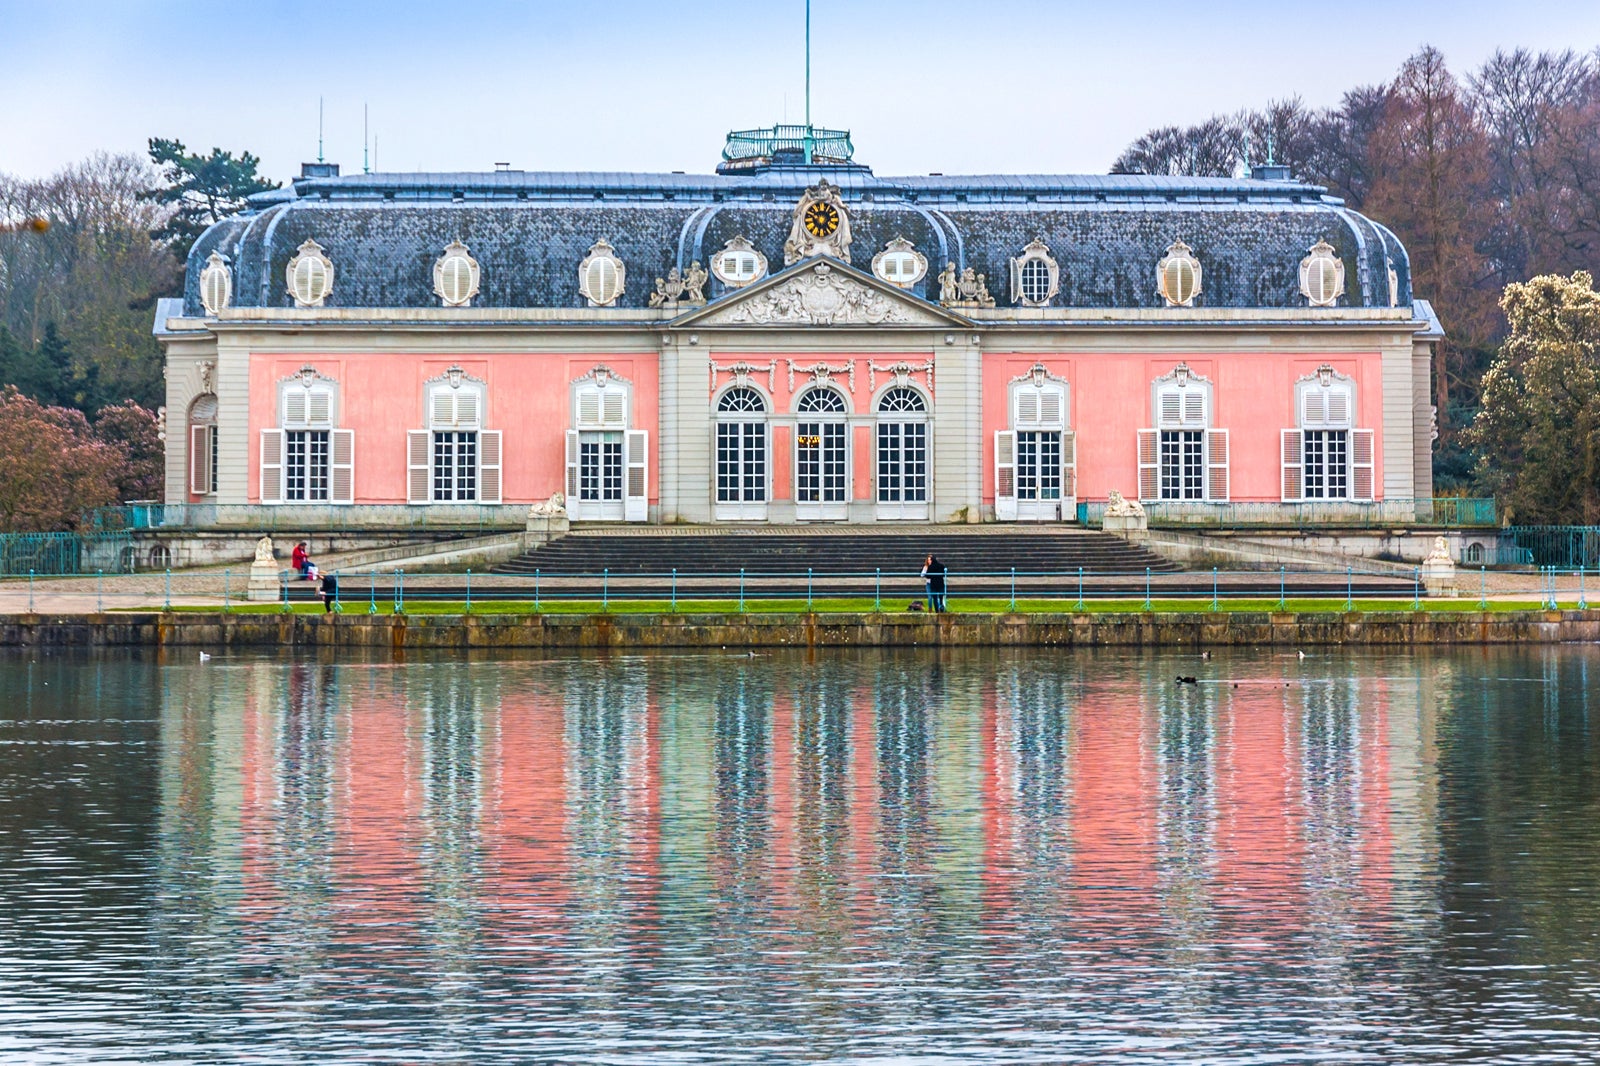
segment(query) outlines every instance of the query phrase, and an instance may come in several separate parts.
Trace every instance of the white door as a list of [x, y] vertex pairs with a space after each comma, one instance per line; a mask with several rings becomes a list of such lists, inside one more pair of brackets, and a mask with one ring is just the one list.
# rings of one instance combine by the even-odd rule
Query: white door
[[795, 453], [795, 486], [796, 518], [805, 521], [838, 521], [848, 518], [850, 483], [848, 432], [843, 398], [831, 388], [816, 388], [805, 394], [798, 405], [799, 418], [796, 424]]
[[593, 521], [622, 521], [625, 516], [624, 489], [624, 433], [609, 431], [583, 431], [578, 433], [577, 477], [578, 491], [575, 518]]
[[921, 396], [910, 388], [898, 387], [887, 391], [879, 402], [876, 442], [876, 516], [881, 520], [927, 520], [929, 512], [929, 439], [926, 408]]
[[1015, 479], [1017, 520], [1022, 521], [1053, 521], [1061, 518], [1062, 490], [1062, 432], [1057, 430], [1017, 430], [1016, 435], [1016, 470]]
[[718, 521], [760, 521], [766, 519], [769, 494], [769, 432], [766, 399], [756, 388], [738, 384], [723, 394], [717, 405], [714, 447], [715, 473], [713, 517]]

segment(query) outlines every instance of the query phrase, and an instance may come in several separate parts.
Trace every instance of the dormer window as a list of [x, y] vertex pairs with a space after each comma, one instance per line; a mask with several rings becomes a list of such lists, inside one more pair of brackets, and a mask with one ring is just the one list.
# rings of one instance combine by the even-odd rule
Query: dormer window
[[322, 307], [331, 293], [334, 277], [333, 265], [319, 244], [309, 238], [299, 246], [295, 255], [286, 266], [286, 285], [298, 308]]
[[722, 250], [713, 255], [711, 261], [711, 271], [717, 279], [730, 288], [741, 288], [763, 278], [767, 274], [768, 264], [766, 257], [754, 248], [744, 236], [738, 236], [728, 241]]
[[1169, 306], [1190, 307], [1201, 291], [1202, 268], [1188, 244], [1178, 240], [1168, 247], [1166, 254], [1157, 265], [1158, 291]]
[[480, 268], [464, 244], [457, 240], [449, 244], [435, 264], [433, 275], [435, 293], [445, 307], [466, 307], [479, 292]]
[[1345, 265], [1337, 256], [1334, 247], [1325, 240], [1319, 242], [1311, 248], [1308, 256], [1301, 261], [1299, 271], [1301, 292], [1312, 307], [1333, 307], [1345, 291]]
[[613, 305], [624, 292], [626, 265], [617, 257], [613, 248], [606, 240], [602, 239], [592, 245], [586, 257], [579, 265], [579, 291], [588, 301], [590, 306], [601, 307]]
[[229, 306], [231, 301], [231, 272], [226, 261], [220, 254], [212, 252], [200, 274], [199, 288], [202, 306], [208, 315], [214, 316]]
[[1049, 247], [1041, 240], [1035, 239], [1024, 248], [1021, 255], [1010, 260], [1013, 301], [1024, 306], [1045, 306], [1059, 292], [1059, 264], [1050, 254]]
[[926, 276], [928, 265], [926, 257], [916, 251], [910, 242], [901, 237], [897, 237], [886, 244], [885, 248], [872, 259], [872, 272], [881, 280], [902, 289], [910, 288]]

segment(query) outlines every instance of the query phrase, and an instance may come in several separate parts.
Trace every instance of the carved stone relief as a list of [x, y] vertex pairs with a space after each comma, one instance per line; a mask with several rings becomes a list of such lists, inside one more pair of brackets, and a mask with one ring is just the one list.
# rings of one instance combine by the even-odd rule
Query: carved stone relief
[[870, 325], [891, 324], [911, 324], [916, 321], [902, 304], [846, 275], [834, 272], [826, 263], [820, 264], [766, 290], [740, 300], [716, 320], [718, 324]]

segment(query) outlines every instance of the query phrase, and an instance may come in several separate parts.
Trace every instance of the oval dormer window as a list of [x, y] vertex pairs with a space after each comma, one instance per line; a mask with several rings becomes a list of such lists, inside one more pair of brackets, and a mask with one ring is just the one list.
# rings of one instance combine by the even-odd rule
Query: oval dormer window
[[580, 265], [579, 272], [579, 291], [588, 301], [591, 306], [609, 306], [616, 302], [624, 290], [625, 278], [625, 265], [615, 254], [613, 247], [603, 239], [596, 242]]
[[886, 245], [883, 251], [874, 256], [872, 263], [872, 271], [880, 280], [900, 288], [909, 288], [921, 280], [926, 275], [928, 267], [926, 258], [915, 250], [913, 245], [903, 238], [897, 237]]
[[1301, 292], [1313, 307], [1331, 307], [1336, 305], [1339, 298], [1345, 291], [1345, 270], [1343, 262], [1337, 257], [1334, 247], [1325, 241], [1320, 241], [1310, 249], [1310, 254], [1300, 263], [1300, 282]]
[[479, 291], [480, 269], [464, 244], [457, 240], [448, 245], [434, 266], [434, 290], [445, 307], [467, 307]]
[[333, 265], [316, 241], [307, 239], [298, 249], [286, 268], [286, 278], [287, 286], [298, 308], [321, 307], [331, 292], [334, 275]]
[[230, 305], [231, 299], [231, 273], [226, 261], [220, 254], [213, 252], [209, 257], [200, 275], [199, 289], [201, 302], [207, 314], [213, 316]]
[[1178, 240], [1168, 247], [1166, 254], [1158, 264], [1158, 292], [1170, 306], [1190, 307], [1201, 290], [1201, 265], [1185, 242]]
[[729, 240], [723, 249], [713, 255], [711, 262], [712, 273], [724, 284], [733, 288], [740, 288], [759, 280], [767, 274], [768, 264], [766, 257], [756, 250], [746, 238], [740, 236]]

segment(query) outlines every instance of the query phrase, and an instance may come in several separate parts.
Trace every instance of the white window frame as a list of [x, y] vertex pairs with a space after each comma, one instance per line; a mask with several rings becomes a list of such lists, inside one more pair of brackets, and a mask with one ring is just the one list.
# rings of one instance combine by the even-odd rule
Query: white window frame
[[[921, 388], [906, 381], [892, 381], [873, 398], [873, 495], [876, 517], [881, 520], [928, 520], [933, 494], [934, 454], [933, 435], [932, 398]], [[905, 485], [900, 486], [901, 499], [897, 501], [883, 501], [883, 486], [879, 483], [883, 473], [884, 425], [899, 424], [900, 478], [905, 478], [906, 425], [921, 426], [923, 461], [921, 501], [905, 500]], [[883, 406], [892, 394], [902, 389], [916, 397], [922, 405], [920, 410], [885, 410]]]
[[[772, 494], [773, 459], [772, 450], [772, 413], [774, 406], [772, 398], [752, 383], [736, 381], [714, 397], [711, 451], [712, 475], [710, 486], [714, 519], [720, 521], [762, 521], [766, 519]], [[722, 426], [745, 426], [759, 424], [759, 439], [762, 452], [762, 478], [760, 500], [744, 500], [744, 486], [739, 486], [736, 500], [719, 499], [719, 480], [721, 476], [721, 449]], [[722, 405], [729, 395], [741, 389], [754, 394], [762, 403], [762, 410], [723, 410]], [[744, 477], [746, 431], [741, 427], [737, 450], [740, 460], [740, 479]]]
[[188, 452], [188, 491], [191, 496], [213, 496], [217, 493], [219, 445], [217, 430], [217, 398], [214, 393], [206, 392], [195, 398], [188, 408], [189, 447]]
[[[632, 428], [635, 396], [634, 385], [602, 364], [569, 384], [570, 418], [566, 435], [565, 476], [568, 513], [574, 521], [648, 522], [649, 446], [647, 431]], [[620, 435], [622, 500], [583, 500], [581, 492], [583, 443], [599, 444], [602, 456], [610, 434]]]
[[[279, 382], [276, 400], [277, 426], [261, 430], [261, 450], [259, 460], [261, 503], [297, 506], [335, 505], [341, 506], [354, 504], [354, 430], [339, 427], [341, 395], [339, 383], [307, 366], [294, 375]], [[289, 458], [288, 433], [328, 433], [326, 482], [327, 498], [311, 499], [288, 499]], [[309, 485], [314, 472], [308, 467], [304, 474]]]
[[[1029, 372], [1009, 382], [1007, 399], [1008, 429], [997, 432], [995, 442], [996, 493], [995, 502], [996, 519], [1004, 521], [1070, 521], [1076, 517], [1075, 468], [1075, 441], [1070, 412], [1071, 390], [1068, 382], [1051, 374], [1038, 363]], [[1026, 495], [1022, 473], [1022, 456], [1033, 447], [1055, 450], [1042, 435], [1059, 433], [1059, 496]]]
[[[502, 431], [487, 429], [488, 382], [472, 376], [457, 366], [425, 383], [423, 391], [423, 429], [407, 431], [407, 502], [418, 505], [500, 504], [503, 497], [503, 452]], [[461, 498], [463, 477], [453, 469], [449, 487], [443, 490], [435, 481], [440, 472], [437, 460], [441, 434], [475, 434], [472, 445], [471, 497]], [[448, 444], [460, 451], [462, 442], [452, 439]]]
[[[1150, 397], [1153, 426], [1138, 431], [1137, 452], [1140, 501], [1156, 503], [1227, 502], [1230, 491], [1228, 430], [1214, 428], [1215, 390], [1212, 382], [1181, 364], [1152, 383]], [[1200, 496], [1185, 496], [1182, 481], [1185, 476], [1182, 462], [1177, 476], [1180, 480], [1179, 495], [1166, 497], [1166, 434], [1198, 433], [1200, 448], [1198, 476], [1200, 484]], [[1183, 448], [1185, 442], [1179, 441], [1176, 446]]]
[[[846, 392], [829, 383], [817, 381], [798, 391], [793, 398], [794, 433], [791, 478], [796, 519], [802, 521], [841, 521], [847, 519], [854, 494], [853, 471], [854, 461], [851, 398]], [[816, 423], [819, 428], [819, 437], [825, 438], [831, 425], [842, 427], [843, 458], [841, 499], [805, 501], [800, 500], [801, 487], [802, 435], [799, 429], [803, 423]], [[826, 393], [839, 399], [843, 407], [835, 411], [813, 411], [800, 409], [810, 396]], [[827, 473], [825, 456], [819, 456], [819, 495], [824, 495]], [[825, 439], [818, 439], [818, 450], [825, 448]]]
[[[1058, 261], [1051, 256], [1049, 247], [1040, 239], [1036, 238], [1025, 247], [1020, 255], [1009, 260], [1012, 301], [1020, 306], [1031, 307], [1046, 307], [1060, 291], [1060, 269]], [[1045, 273], [1046, 290], [1042, 298], [1028, 295], [1025, 290], [1024, 279], [1031, 264], [1039, 264]]]
[[[1355, 380], [1325, 364], [1314, 373], [1296, 382], [1294, 396], [1296, 426], [1281, 431], [1281, 497], [1286, 502], [1336, 503], [1343, 502], [1372, 502], [1375, 498], [1375, 431], [1358, 427], [1358, 396]], [[1333, 475], [1326, 467], [1321, 474], [1322, 489], [1316, 496], [1308, 493], [1308, 433], [1344, 433], [1343, 494], [1328, 495], [1327, 483]], [[1326, 448], [1329, 439], [1319, 436], [1319, 444]]]

